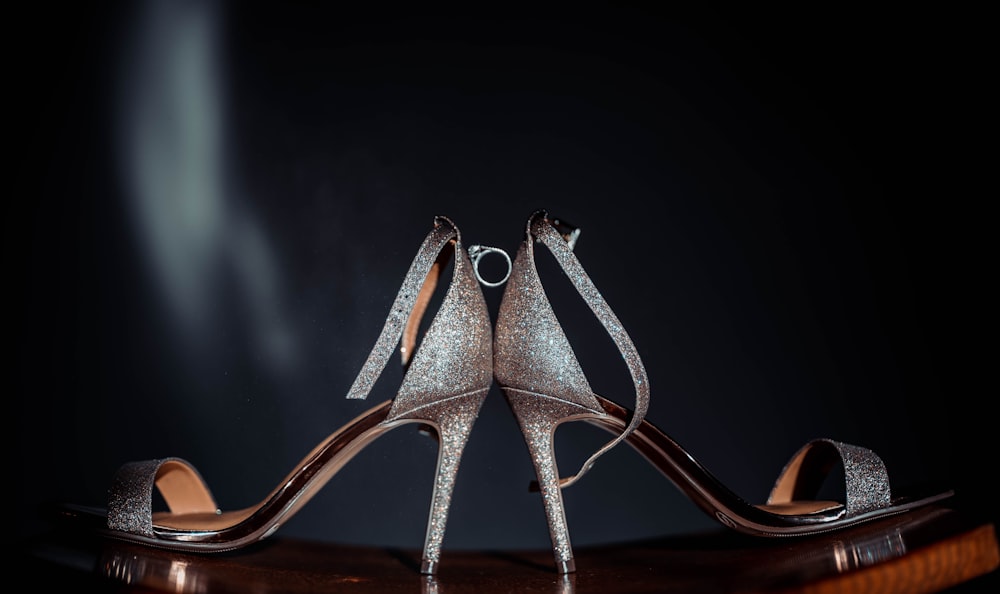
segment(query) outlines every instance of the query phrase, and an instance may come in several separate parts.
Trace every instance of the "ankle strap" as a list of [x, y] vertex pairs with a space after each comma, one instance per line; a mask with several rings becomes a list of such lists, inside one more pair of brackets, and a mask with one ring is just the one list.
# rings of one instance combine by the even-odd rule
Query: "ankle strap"
[[635, 407], [628, 425], [622, 433], [599, 449], [584, 463], [576, 474], [560, 481], [562, 487], [569, 486], [588, 472], [597, 459], [626, 438], [640, 425], [648, 409], [649, 397], [648, 378], [641, 359], [628, 333], [587, 274], [572, 250], [580, 230], [557, 219], [550, 219], [546, 211], [538, 210], [529, 218], [528, 233], [547, 247], [580, 294], [608, 333], [619, 350], [628, 368], [634, 382], [636, 393]]
[[427, 306], [428, 299], [434, 291], [443, 265], [454, 254], [441, 252], [450, 241], [456, 242], [455, 250], [460, 249], [460, 233], [454, 223], [446, 217], [438, 216], [434, 220], [434, 227], [424, 240], [412, 262], [374, 347], [347, 395], [347, 399], [365, 399], [382, 372], [397, 344], [403, 336], [401, 348], [403, 366], [408, 364], [414, 346], [416, 330]]

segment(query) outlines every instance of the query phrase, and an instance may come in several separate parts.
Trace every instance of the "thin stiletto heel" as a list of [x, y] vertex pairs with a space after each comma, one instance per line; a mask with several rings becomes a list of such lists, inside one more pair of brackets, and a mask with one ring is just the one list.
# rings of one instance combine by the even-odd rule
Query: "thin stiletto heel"
[[510, 388], [502, 390], [519, 424], [538, 478], [537, 489], [541, 494], [550, 531], [557, 570], [561, 573], [575, 572], [575, 564], [562, 497], [553, 439], [557, 425], [578, 414], [588, 412], [576, 404], [549, 399], [540, 407], [537, 399], [546, 397], [536, 394]]
[[459, 396], [446, 401], [433, 404], [420, 411], [420, 415], [412, 416], [413, 420], [432, 424], [437, 430], [439, 441], [439, 450], [434, 488], [432, 497], [421, 569], [421, 573], [433, 575], [437, 572], [449, 509], [460, 460], [474, 423], [486, 396], [486, 391], [478, 391], [471, 394]]
[[[828, 439], [813, 439], [796, 452], [779, 475], [765, 504], [750, 505], [718, 480], [681, 446], [645, 419], [650, 393], [645, 368], [632, 340], [572, 252], [580, 231], [539, 210], [528, 219], [525, 235], [516, 256], [502, 298], [494, 332], [494, 376], [519, 423], [536, 471], [538, 489], [542, 495], [558, 572], [573, 572], [574, 562], [561, 490], [581, 479], [602, 455], [624, 440], [672, 482], [703, 511], [727, 527], [743, 533], [765, 537], [786, 537], [831, 531], [924, 506], [954, 495], [950, 489], [902, 496], [891, 492], [885, 464], [872, 450]], [[616, 345], [634, 382], [636, 400], [632, 411], [594, 393], [550, 304], [535, 267], [534, 248], [539, 245], [546, 246]], [[614, 437], [587, 459], [576, 473], [563, 479], [559, 474], [553, 443], [555, 428], [569, 421], [585, 421], [610, 433]], [[837, 501], [816, 499], [826, 477], [838, 466], [843, 470], [843, 500]]]
[[[478, 274], [463, 248], [459, 229], [446, 217], [435, 217], [433, 228], [425, 238], [411, 264], [378, 339], [346, 397], [366, 399], [398, 344], [405, 372], [395, 397], [368, 410], [322, 441], [259, 504], [242, 510], [221, 511], [197, 469], [180, 457], [125, 463], [114, 476], [106, 509], [69, 504], [59, 507], [62, 517], [97, 525], [100, 532], [113, 538], [166, 549], [197, 552], [223, 552], [241, 548], [268, 537], [303, 506], [360, 450], [390, 430], [412, 422], [437, 432], [439, 450], [421, 564], [422, 573], [433, 573], [438, 569], [447, 518], [461, 456], [492, 381], [492, 331], [487, 307], [478, 280]], [[436, 289], [442, 269], [453, 260], [452, 277], [438, 309], [417, 345], [423, 316]], [[154, 487], [167, 505], [167, 511], [153, 511]]]

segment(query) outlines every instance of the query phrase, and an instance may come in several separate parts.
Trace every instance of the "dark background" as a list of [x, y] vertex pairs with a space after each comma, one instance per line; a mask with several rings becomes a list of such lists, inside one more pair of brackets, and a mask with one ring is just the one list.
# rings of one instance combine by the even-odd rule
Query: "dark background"
[[[125, 2], [91, 7], [15, 8], [9, 25], [26, 35], [8, 51], [12, 137], [5, 258], [15, 369], [7, 392], [15, 446], [9, 470], [21, 536], [43, 530], [34, 507], [50, 499], [101, 504], [113, 470], [126, 461], [174, 455], [193, 461], [228, 510], [258, 502], [320, 440], [369, 406], [392, 396], [401, 371], [393, 362], [367, 403], [343, 398], [372, 345], [414, 253], [438, 213], [455, 219], [466, 241], [517, 250], [527, 215], [541, 207], [583, 228], [576, 253], [633, 338], [649, 372], [653, 399], [648, 417], [746, 500], [761, 503], [785, 460], [809, 438], [824, 436], [866, 445], [882, 455], [898, 488], [934, 480], [956, 487], [960, 503], [987, 515], [995, 458], [987, 352], [993, 341], [982, 297], [996, 266], [984, 261], [989, 187], [974, 184], [988, 162], [972, 143], [990, 140], [980, 108], [983, 75], [977, 15], [793, 12], [660, 15], [635, 6], [419, 13], [387, 7], [366, 12], [298, 5]], [[422, 545], [437, 445], [409, 429], [400, 429], [367, 448], [281, 531], [281, 536], [418, 548]], [[527, 452], [499, 390], [491, 391], [462, 463], [444, 547], [495, 549], [550, 546]], [[719, 528], [626, 446], [603, 457], [587, 478], [564, 493], [575, 546]], [[553, 303], [596, 391], [629, 407], [634, 397], [628, 374], [596, 321], [550, 268]], [[570, 473], [606, 436], [570, 425], [557, 435], [561, 469]], [[484, 290], [493, 314], [501, 289]]]

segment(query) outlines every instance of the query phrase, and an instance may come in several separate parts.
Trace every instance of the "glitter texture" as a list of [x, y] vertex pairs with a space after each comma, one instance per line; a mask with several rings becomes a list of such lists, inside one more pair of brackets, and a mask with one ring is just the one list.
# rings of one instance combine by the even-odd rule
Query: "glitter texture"
[[171, 512], [180, 513], [217, 512], [217, 507], [211, 494], [197, 470], [187, 462], [179, 458], [160, 459], [126, 463], [119, 468], [114, 477], [109, 492], [107, 525], [111, 529], [150, 537], [154, 536], [152, 521], [152, 501], [153, 489], [156, 485]]
[[[406, 370], [396, 397], [373, 408], [319, 444], [268, 498], [252, 509], [220, 512], [199, 473], [189, 463], [177, 458], [127, 463], [115, 475], [108, 499], [107, 526], [116, 537], [176, 550], [221, 551], [236, 549], [269, 535], [366, 444], [403, 423], [418, 422], [436, 429], [440, 443], [434, 491], [431, 500], [421, 572], [433, 573], [438, 567], [449, 507], [462, 452], [492, 382], [492, 328], [486, 303], [457, 227], [449, 218], [438, 216], [412, 261], [374, 347], [346, 396], [361, 400], [368, 395], [398, 344]], [[440, 273], [449, 260], [453, 261], [452, 277], [439, 307], [416, 349], [422, 319], [437, 286]], [[157, 525], [153, 525], [152, 496], [156, 486], [171, 511], [157, 515]]]
[[823, 481], [833, 464], [838, 462], [843, 466], [845, 485], [845, 514], [847, 518], [890, 507], [892, 501], [888, 474], [883, 461], [872, 451], [866, 448], [828, 439], [816, 439], [809, 442], [798, 451], [785, 466], [776, 481], [767, 504], [790, 503], [797, 500], [814, 498], [818, 493]]
[[[519, 422], [535, 467], [549, 525], [557, 566], [563, 571], [572, 571], [572, 554], [560, 490], [582, 477], [599, 457], [626, 438], [642, 421], [648, 408], [649, 392], [647, 377], [641, 360], [630, 338], [577, 259], [565, 237], [557, 230], [545, 211], [539, 210], [529, 218], [524, 240], [519, 248], [501, 303], [494, 336], [494, 374]], [[605, 417], [604, 410], [586, 378], [544, 291], [534, 262], [534, 248], [536, 240], [548, 248], [619, 349], [632, 376], [636, 390], [636, 402], [631, 420], [622, 432], [592, 455], [575, 475], [567, 479], [559, 479], [552, 443], [555, 426], [570, 416]]]
[[[869, 449], [827, 439], [813, 440], [795, 454], [779, 476], [766, 505], [753, 506], [725, 487], [675, 441], [644, 419], [649, 404], [649, 387], [645, 370], [632, 341], [572, 251], [580, 231], [539, 210], [529, 218], [525, 236], [516, 256], [501, 303], [494, 335], [494, 375], [517, 419], [533, 461], [551, 535], [557, 570], [564, 573], [573, 570], [573, 557], [561, 491], [579, 479], [601, 455], [625, 439], [708, 514], [733, 530], [765, 537], [775, 537], [815, 534], [915, 508], [953, 495], [951, 490], [917, 499], [907, 498], [892, 499], [885, 464]], [[633, 412], [593, 393], [542, 286], [535, 263], [534, 249], [540, 244], [546, 247], [617, 346], [635, 384], [636, 400]], [[554, 450], [554, 432], [559, 423], [583, 420], [608, 430], [616, 436], [588, 458], [576, 475], [560, 478]], [[843, 467], [846, 491], [844, 503], [815, 500], [830, 471], [839, 463]]]
[[409, 363], [400, 388], [387, 415], [386, 423], [406, 419], [426, 422], [437, 428], [440, 442], [437, 472], [426, 534], [422, 568], [423, 573], [434, 573], [438, 564], [454, 483], [463, 449], [492, 382], [492, 332], [487, 306], [468, 256], [463, 248], [458, 228], [448, 218], [436, 217], [434, 228], [419, 250], [405, 278], [380, 337], [347, 397], [363, 399], [374, 384], [403, 334], [404, 319], [409, 330], [419, 326], [420, 319], [411, 315], [417, 302], [427, 298], [434, 287], [424, 280], [437, 278], [429, 272], [440, 263], [439, 252], [450, 243], [454, 252], [453, 277], [438, 311]]

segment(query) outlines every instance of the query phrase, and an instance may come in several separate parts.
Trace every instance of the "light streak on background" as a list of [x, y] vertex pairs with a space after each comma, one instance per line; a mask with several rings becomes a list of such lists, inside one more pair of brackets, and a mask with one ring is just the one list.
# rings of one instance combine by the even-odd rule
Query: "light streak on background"
[[223, 306], [223, 293], [230, 290], [247, 310], [238, 323], [243, 324], [255, 358], [275, 372], [286, 372], [295, 360], [295, 342], [282, 305], [281, 276], [264, 225], [231, 174], [232, 146], [227, 144], [225, 79], [227, 72], [222, 45], [222, 13], [215, 3], [150, 0], [141, 5], [127, 41], [120, 94], [120, 166], [138, 240], [183, 351], [196, 354], [211, 352], [213, 342], [221, 340], [220, 319], [234, 315]]

